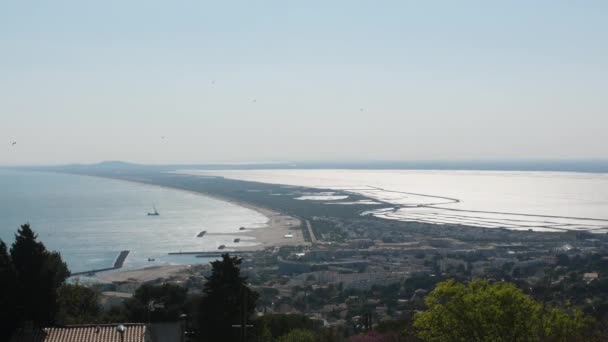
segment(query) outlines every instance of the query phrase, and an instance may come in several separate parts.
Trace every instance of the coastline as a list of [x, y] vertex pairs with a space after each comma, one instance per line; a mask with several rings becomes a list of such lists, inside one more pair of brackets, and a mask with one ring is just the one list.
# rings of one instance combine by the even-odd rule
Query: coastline
[[[227, 231], [215, 233], [213, 235], [222, 235], [238, 237], [243, 237], [243, 243], [241, 247], [238, 243], [226, 243], [225, 250], [207, 250], [207, 252], [229, 253], [234, 252], [254, 252], [277, 246], [290, 246], [309, 245], [310, 243], [305, 240], [303, 232], [303, 222], [298, 218], [264, 207], [254, 205], [240, 201], [190, 189], [155, 183], [141, 179], [127, 179], [110, 175], [86, 174], [70, 172], [61, 172], [53, 170], [18, 170], [33, 173], [61, 174], [69, 176], [90, 177], [94, 179], [102, 179], [128, 183], [189, 193], [195, 196], [203, 196], [210, 199], [230, 204], [257, 212], [265, 217], [263, 225], [258, 225], [254, 228], [248, 228], [246, 222], [240, 223], [247, 229], [239, 230], [238, 223], [233, 230], [228, 227]], [[196, 261], [183, 259], [185, 260], [153, 265], [139, 265], [133, 268], [119, 269], [99, 273], [93, 277], [106, 281], [129, 282], [140, 281], [145, 282], [160, 278], [172, 277], [179, 273], [187, 273], [185, 267], [201, 263]], [[170, 249], [161, 252], [168, 254], [176, 250]], [[291, 238], [285, 238], [286, 234], [290, 234]], [[206, 261], [201, 260], [204, 265]]]
[[[269, 219], [265, 227], [255, 228], [250, 228], [243, 231], [239, 231], [222, 233], [221, 235], [238, 235], [242, 234], [254, 238], [253, 242], [259, 243], [253, 246], [230, 246], [228, 252], [231, 250], [240, 251], [258, 251], [269, 247], [282, 246], [310, 245], [310, 242], [306, 241], [303, 234], [303, 230], [305, 229], [304, 222], [300, 219], [266, 207], [259, 206], [225, 197], [200, 191], [193, 190], [152, 183], [133, 179], [126, 179], [100, 175], [55, 171], [41, 170], [36, 172], [47, 172], [113, 180], [167, 189], [184, 192], [217, 200], [258, 212]], [[290, 232], [294, 236], [290, 238], [283, 237]]]
[[120, 270], [109, 272], [105, 272], [95, 275], [95, 278], [108, 282], [119, 283], [127, 282], [138, 283], [143, 283], [163, 278], [184, 277], [191, 268], [191, 265], [160, 265], [156, 266], [150, 266], [138, 269], [120, 271]]
[[[228, 245], [225, 250], [216, 250], [221, 253], [228, 253], [232, 251], [245, 252], [252, 252], [261, 251], [267, 248], [285, 246], [296, 246], [311, 245], [304, 237], [303, 229], [305, 229], [304, 222], [299, 219], [268, 208], [253, 205], [239, 201], [197, 191], [177, 188], [144, 182], [98, 176], [89, 176], [93, 177], [122, 181], [186, 192], [199, 196], [203, 196], [258, 212], [268, 219], [264, 227], [244, 229], [233, 232], [226, 232], [225, 235], [241, 235], [254, 238], [256, 245], [242, 246]], [[143, 283], [166, 278], [181, 278], [187, 275], [193, 264], [168, 264], [166, 265], [150, 266], [134, 269], [112, 271], [99, 273], [95, 278], [109, 282], [122, 282]], [[292, 238], [285, 238], [285, 234], [291, 234]]]
[[[255, 228], [249, 228], [243, 231], [227, 232], [224, 235], [243, 235], [254, 238], [253, 242], [257, 243], [257, 245], [249, 246], [227, 246], [226, 253], [231, 250], [240, 251], [259, 251], [270, 247], [281, 246], [289, 246], [310, 245], [310, 242], [306, 241], [303, 234], [304, 223], [301, 219], [287, 215], [272, 209], [260, 206], [256, 206], [249, 203], [199, 191], [185, 189], [135, 180], [129, 180], [118, 178], [99, 176], [90, 176], [101, 178], [128, 182], [157, 187], [189, 193], [199, 196], [204, 196], [215, 200], [224, 202], [258, 212], [268, 218], [265, 227]], [[292, 234], [293, 238], [285, 238], [285, 234]], [[223, 252], [219, 249], [218, 252]]]
[[[249, 228], [243, 231], [228, 232], [224, 235], [243, 235], [255, 238], [254, 242], [259, 244], [252, 246], [229, 246], [227, 252], [231, 250], [242, 251], [258, 251], [269, 247], [284, 246], [311, 245], [304, 237], [303, 230], [305, 229], [304, 222], [300, 219], [266, 207], [258, 206], [245, 202], [232, 199], [217, 195], [199, 191], [180, 188], [140, 181], [100, 176], [90, 176], [100, 178], [123, 181], [127, 182], [173, 190], [189, 193], [199, 196], [204, 196], [215, 200], [224, 202], [258, 212], [269, 219], [265, 227], [255, 228]], [[283, 237], [290, 232], [294, 236], [290, 238]]]

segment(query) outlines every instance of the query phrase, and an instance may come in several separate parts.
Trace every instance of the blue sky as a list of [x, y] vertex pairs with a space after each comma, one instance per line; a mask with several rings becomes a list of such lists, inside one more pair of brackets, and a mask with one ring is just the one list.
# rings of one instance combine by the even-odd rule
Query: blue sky
[[608, 2], [597, 1], [348, 1], [3, 1], [0, 5], [0, 138], [0, 164], [38, 164], [94, 161], [116, 159], [148, 163], [232, 161], [553, 158], [608, 158], [605, 130], [608, 125], [608, 105], [605, 92], [608, 87]]

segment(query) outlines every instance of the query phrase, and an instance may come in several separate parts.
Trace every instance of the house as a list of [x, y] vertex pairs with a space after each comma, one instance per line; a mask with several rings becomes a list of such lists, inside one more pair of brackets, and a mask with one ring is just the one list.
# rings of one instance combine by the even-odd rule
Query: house
[[149, 325], [138, 323], [124, 324], [79, 325], [75, 325], [37, 329], [32, 328], [26, 329], [21, 329], [14, 333], [10, 342], [146, 342], [179, 341], [182, 332], [180, 323], [156, 323]]
[[592, 272], [588, 273], [584, 273], [583, 276], [583, 280], [587, 283], [589, 283], [593, 281], [598, 279], [599, 276], [597, 272]]
[[10, 342], [109, 342], [152, 342], [150, 338], [145, 324], [110, 324], [106, 325], [79, 325], [60, 327], [54, 327], [38, 329], [21, 329], [14, 333]]

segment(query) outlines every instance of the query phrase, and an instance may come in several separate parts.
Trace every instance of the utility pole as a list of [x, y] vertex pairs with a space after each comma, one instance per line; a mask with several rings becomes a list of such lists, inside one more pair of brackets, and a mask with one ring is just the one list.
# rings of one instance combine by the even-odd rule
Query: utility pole
[[363, 315], [364, 324], [363, 324], [366, 331], [370, 331], [372, 327], [372, 316], [371, 312], [368, 312]]
[[231, 326], [234, 328], [240, 328], [240, 339], [242, 342], [246, 342], [246, 338], [247, 328], [251, 328], [254, 326], [252, 325], [248, 325], [247, 322], [247, 293], [246, 288], [244, 285], [241, 289], [242, 301], [241, 316], [241, 320], [240, 324], [236, 324]]

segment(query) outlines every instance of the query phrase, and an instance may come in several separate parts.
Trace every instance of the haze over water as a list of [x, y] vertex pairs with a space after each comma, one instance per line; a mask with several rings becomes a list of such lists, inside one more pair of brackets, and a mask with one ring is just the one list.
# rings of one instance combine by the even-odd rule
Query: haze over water
[[388, 210], [372, 211], [375, 216], [391, 219], [442, 224], [456, 224], [492, 228], [502, 227], [519, 230], [533, 229], [539, 231], [587, 230], [599, 233], [608, 232], [608, 173], [544, 172], [522, 171], [447, 171], [425, 170], [359, 170], [337, 169], [309, 170], [286, 169], [282, 170], [235, 170], [213, 171], [187, 170], [182, 173], [209, 175], [218, 175], [230, 178], [259, 182], [342, 190], [364, 195], [394, 206]]
[[[254, 228], [266, 226], [267, 218], [258, 212], [229, 203], [192, 193], [159, 187], [121, 181], [74, 175], [0, 170], [0, 238], [10, 245], [19, 226], [28, 221], [48, 249], [60, 251], [71, 271], [75, 272], [112, 266], [120, 250], [131, 250], [125, 264], [126, 268], [156, 265], [163, 263], [195, 263], [203, 260], [185, 256], [167, 256], [168, 252], [214, 250], [221, 244], [230, 246], [235, 236], [225, 235], [209, 235], [197, 239], [196, 234], [202, 230], [212, 233], [226, 233], [237, 232], [240, 226]], [[239, 245], [244, 246], [252, 244], [244, 234], [237, 234], [241, 241]], [[147, 216], [154, 204], [159, 208], [160, 216]], [[155, 262], [147, 262], [148, 258], [154, 258]]]

